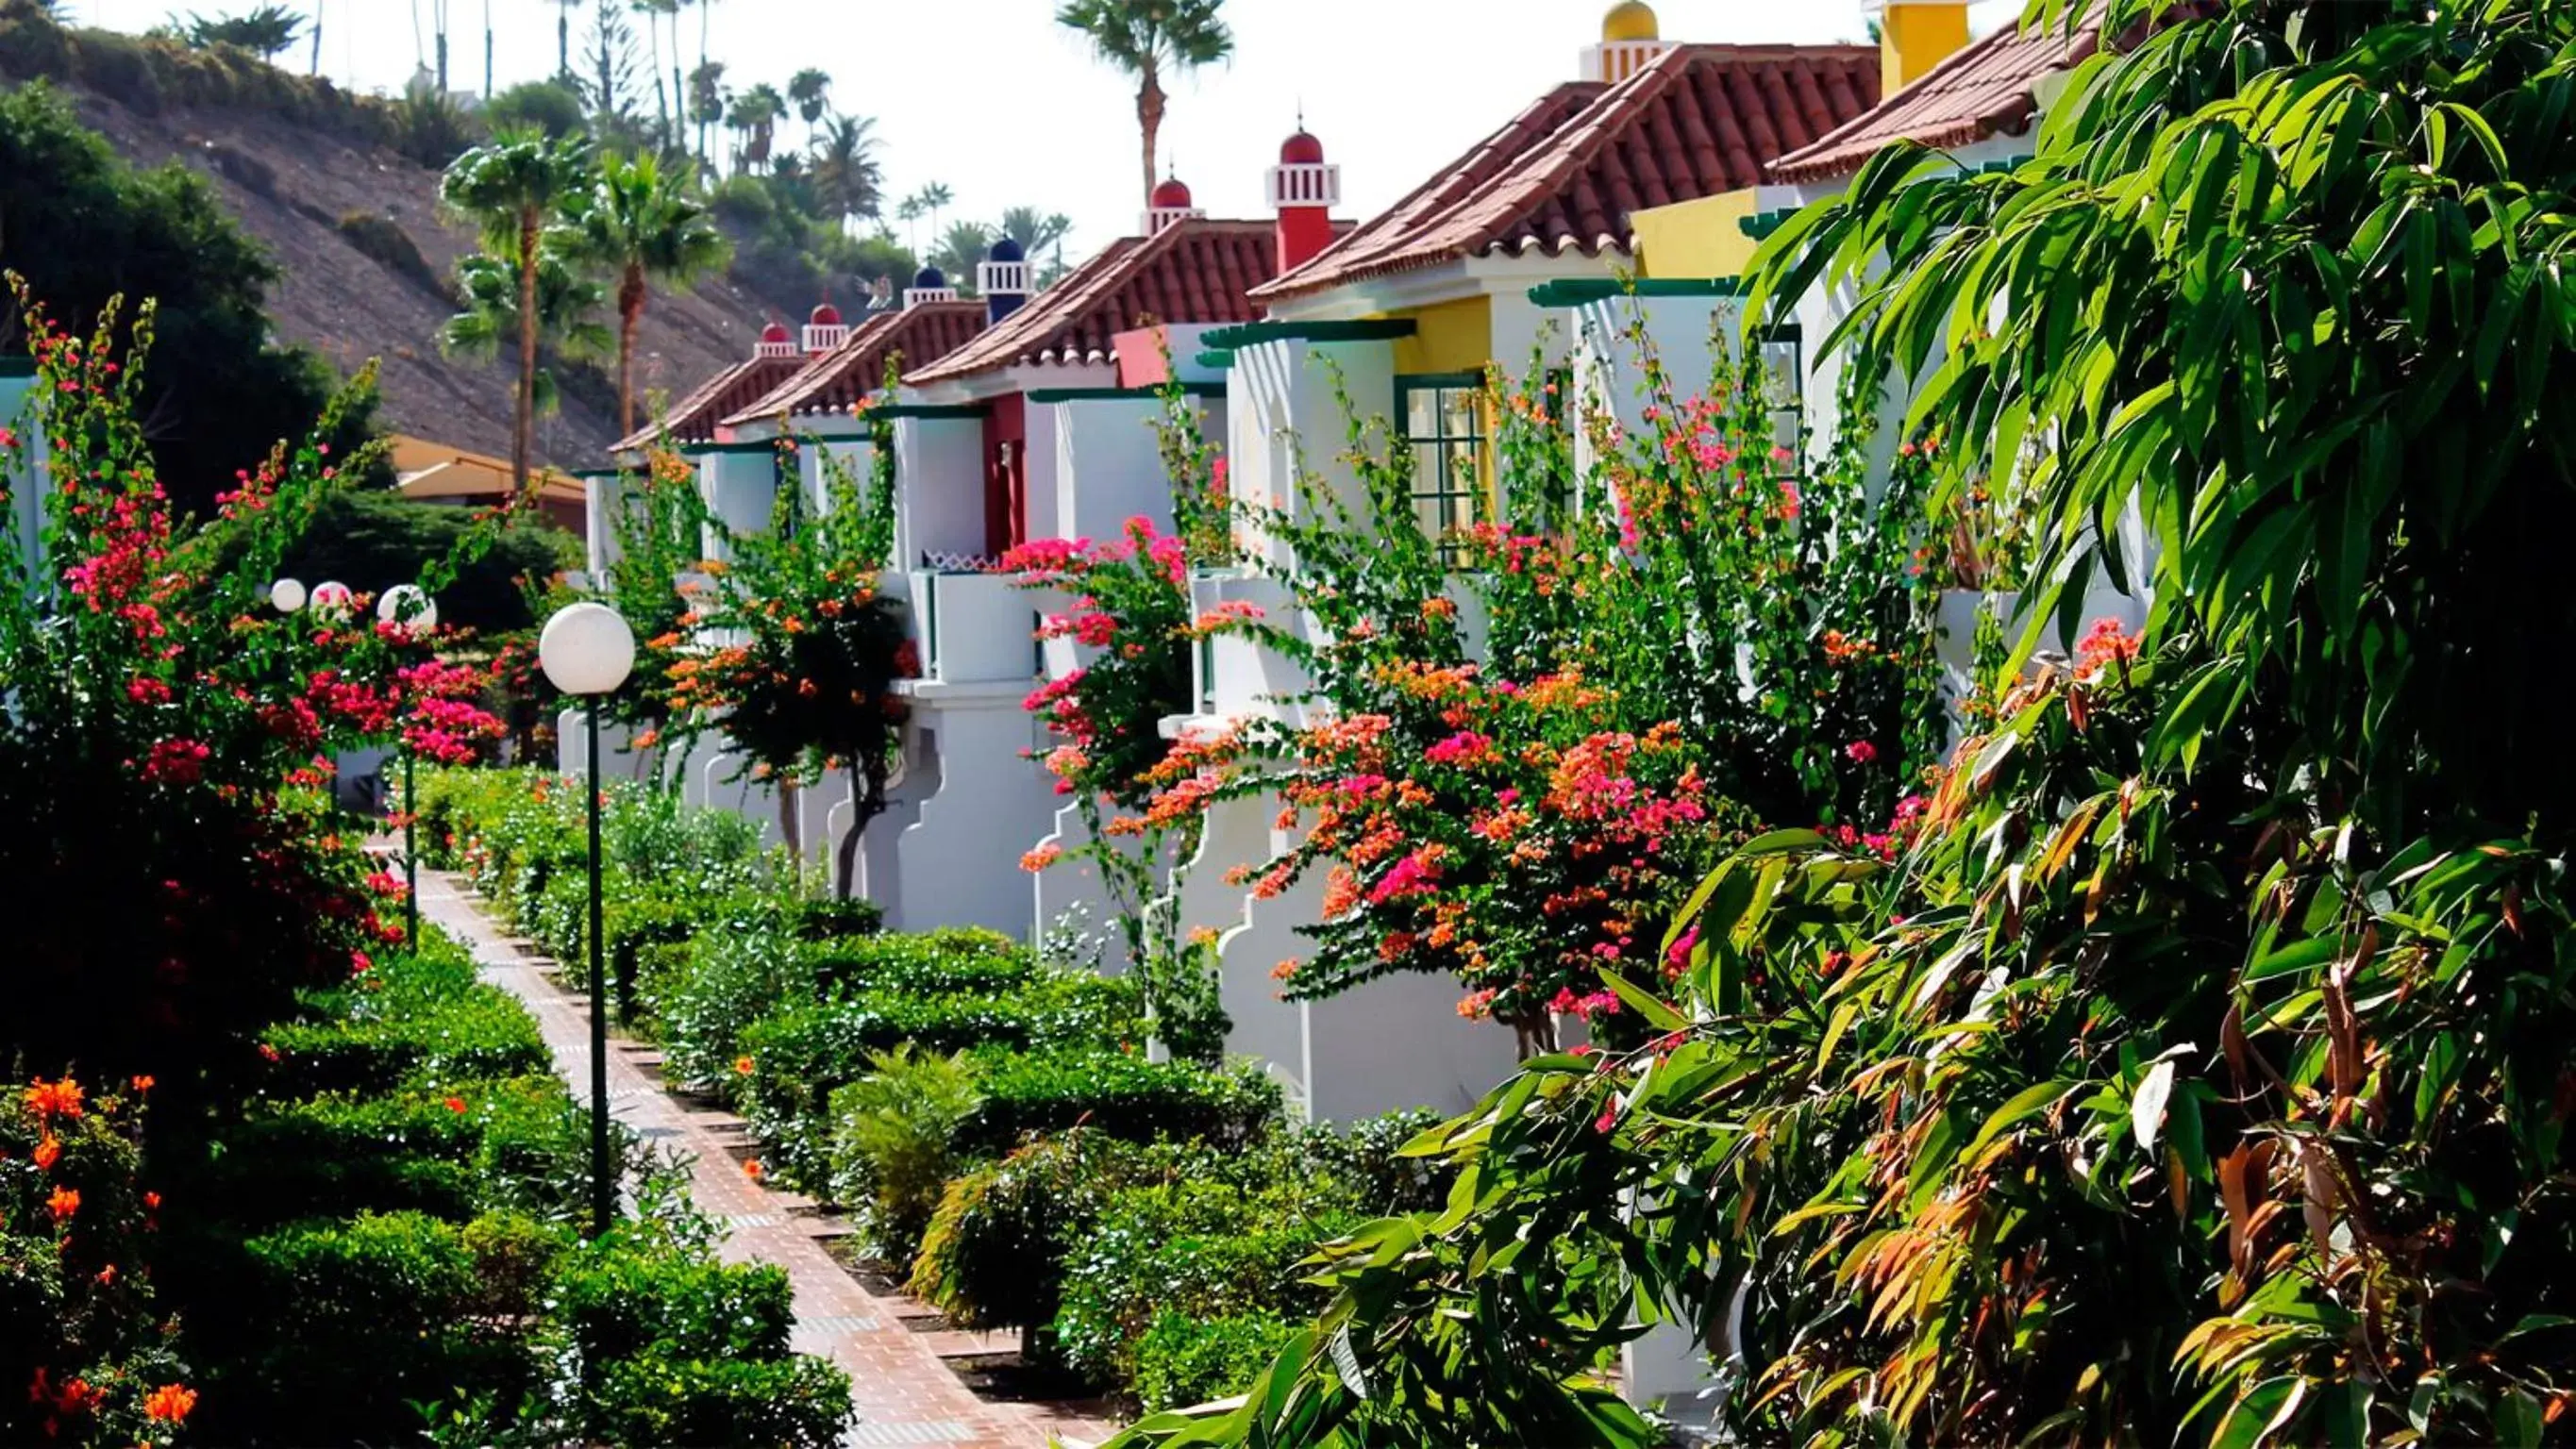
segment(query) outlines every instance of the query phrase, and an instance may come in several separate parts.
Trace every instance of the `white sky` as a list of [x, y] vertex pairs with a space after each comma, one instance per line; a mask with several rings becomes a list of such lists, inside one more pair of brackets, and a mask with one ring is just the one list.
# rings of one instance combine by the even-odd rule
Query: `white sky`
[[[1069, 261], [1133, 230], [1141, 207], [1140, 153], [1130, 85], [1052, 21], [1056, 0], [717, 0], [710, 47], [736, 90], [764, 79], [780, 87], [806, 64], [831, 72], [839, 110], [876, 117], [890, 197], [943, 181], [957, 196], [947, 218], [993, 219], [1008, 205], [1029, 205], [1074, 218]], [[1303, 103], [1308, 124], [1343, 170], [1346, 215], [1362, 219], [1382, 209], [1556, 82], [1571, 78], [1609, 0], [1230, 0], [1225, 13], [1237, 36], [1235, 59], [1175, 85], [1161, 148], [1212, 216], [1262, 217], [1264, 174]], [[1857, 41], [1866, 37], [1863, 0], [1656, 0], [1666, 38], [1705, 42]], [[323, 65], [335, 80], [362, 90], [398, 90], [416, 65], [412, 0], [285, 0], [295, 8], [324, 7]], [[499, 87], [554, 71], [556, 5], [548, 0], [490, 0]], [[253, 0], [68, 0], [76, 22], [139, 31], [182, 13], [243, 14]], [[484, 0], [451, 0], [451, 87], [480, 89]], [[1979, 34], [2017, 15], [2020, 0], [1978, 0], [1971, 13]], [[577, 53], [595, 0], [578, 0], [572, 26]], [[695, 7], [682, 20], [688, 64], [698, 59]], [[780, 130], [784, 142], [802, 145], [803, 125], [791, 115]], [[300, 70], [310, 53], [301, 47], [285, 61]]]

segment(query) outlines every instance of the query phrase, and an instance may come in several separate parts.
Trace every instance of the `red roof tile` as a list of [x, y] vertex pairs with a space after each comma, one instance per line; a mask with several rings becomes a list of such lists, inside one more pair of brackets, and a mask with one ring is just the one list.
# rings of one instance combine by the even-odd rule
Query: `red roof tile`
[[905, 376], [908, 384], [955, 380], [1018, 363], [1073, 363], [1110, 357], [1114, 335], [1146, 325], [1232, 324], [1256, 320], [1261, 310], [1246, 294], [1276, 274], [1276, 243], [1274, 222], [1189, 219], [1174, 223], [1150, 238], [1123, 238], [1078, 267], [1016, 313], [953, 352]]
[[1769, 169], [1770, 180], [1785, 183], [1817, 181], [1855, 171], [1882, 147], [1902, 139], [1935, 148], [1959, 147], [1999, 134], [2017, 133], [2028, 125], [2038, 109], [2033, 87], [2050, 72], [2075, 66], [2098, 48], [2097, 10], [2070, 32], [2055, 28], [2027, 32], [2012, 22], [1948, 57], [1882, 103], [1809, 146], [1780, 157]]
[[664, 417], [611, 446], [611, 453], [624, 453], [649, 447], [664, 437], [682, 445], [715, 441], [720, 421], [802, 371], [812, 359], [801, 353], [782, 356], [758, 356], [726, 368], [672, 404]]
[[1809, 144], [1877, 102], [1880, 55], [1875, 47], [1680, 45], [1616, 86], [1580, 81], [1559, 86], [1407, 197], [1289, 275], [1255, 293], [1257, 300], [1272, 301], [1494, 250], [1598, 253], [1629, 245], [1631, 212], [1754, 185], [1769, 159]]
[[988, 306], [981, 300], [933, 301], [866, 317], [841, 346], [817, 359], [775, 389], [720, 421], [727, 428], [776, 419], [783, 414], [844, 412], [882, 385], [888, 359], [904, 363], [939, 360], [973, 338], [985, 327]]

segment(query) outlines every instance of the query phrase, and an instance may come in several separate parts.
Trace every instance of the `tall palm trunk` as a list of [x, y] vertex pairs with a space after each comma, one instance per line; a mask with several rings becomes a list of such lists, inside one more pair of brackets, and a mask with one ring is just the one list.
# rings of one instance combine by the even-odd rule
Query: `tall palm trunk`
[[624, 269], [620, 282], [617, 301], [620, 318], [618, 377], [620, 438], [631, 436], [634, 431], [631, 368], [639, 326], [647, 301], [647, 287], [644, 269], [640, 263], [630, 261]]
[[1166, 97], [1154, 67], [1149, 65], [1143, 70], [1137, 103], [1137, 111], [1142, 137], [1143, 182], [1146, 205], [1150, 210], [1152, 194], [1157, 184], [1158, 137], [1166, 108]]
[[513, 465], [514, 490], [523, 498], [529, 490], [532, 470], [532, 443], [538, 346], [537, 269], [541, 214], [536, 208], [525, 208], [520, 213], [519, 322], [520, 369], [514, 410]]

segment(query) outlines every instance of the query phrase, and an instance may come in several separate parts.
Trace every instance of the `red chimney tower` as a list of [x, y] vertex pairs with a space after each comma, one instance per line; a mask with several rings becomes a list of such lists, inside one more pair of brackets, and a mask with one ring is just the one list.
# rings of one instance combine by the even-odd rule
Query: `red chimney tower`
[[1303, 129], [1301, 117], [1300, 129], [1281, 146], [1280, 163], [1268, 173], [1269, 200], [1278, 217], [1276, 229], [1278, 270], [1282, 276], [1321, 253], [1334, 240], [1331, 212], [1341, 201], [1338, 165], [1326, 164], [1323, 143]]

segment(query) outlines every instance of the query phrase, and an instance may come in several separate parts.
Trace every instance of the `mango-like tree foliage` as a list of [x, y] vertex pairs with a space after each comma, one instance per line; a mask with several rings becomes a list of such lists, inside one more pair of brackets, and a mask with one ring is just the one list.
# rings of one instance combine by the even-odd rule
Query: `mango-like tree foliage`
[[1320, 1266], [1342, 1294], [1232, 1414], [1148, 1420], [1133, 1438], [1173, 1444], [1652, 1443], [1600, 1372], [1639, 1322], [1671, 1317], [1727, 1359], [1713, 1413], [1742, 1443], [2543, 1443], [2576, 1391], [2576, 1229], [2567, 1134], [2576, 1007], [2565, 882], [2572, 769], [2535, 645], [2567, 633], [2571, 413], [2552, 399], [2576, 317], [2562, 263], [2576, 211], [2576, 13], [2491, 0], [2398, 4], [2037, 0], [2026, 24], [2101, 24], [2109, 39], [2050, 108], [2029, 161], [1985, 175], [1900, 147], [1776, 233], [1756, 262], [1756, 308], [1832, 285], [1854, 300], [1842, 335], [1913, 380], [1909, 425], [1941, 436], [1935, 498], [2009, 497], [2034, 525], [2029, 625], [2076, 623], [2096, 571], [2153, 600], [2143, 637], [2094, 630], [2081, 653], [1989, 680], [1992, 725], [1960, 746], [1897, 860], [1865, 858], [1805, 831], [1760, 838], [1711, 876], [1666, 940], [1690, 960], [1673, 1002], [1640, 1005], [1666, 1034], [1626, 1054], [1548, 1057], [1413, 1150], [1456, 1158], [1462, 1175], [1445, 1214], [1380, 1224]]

